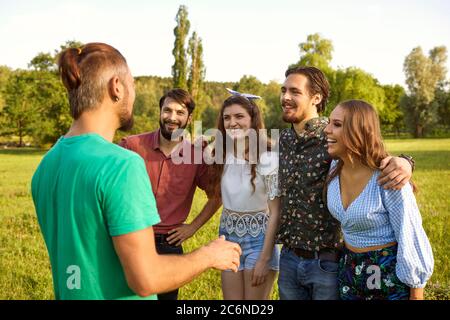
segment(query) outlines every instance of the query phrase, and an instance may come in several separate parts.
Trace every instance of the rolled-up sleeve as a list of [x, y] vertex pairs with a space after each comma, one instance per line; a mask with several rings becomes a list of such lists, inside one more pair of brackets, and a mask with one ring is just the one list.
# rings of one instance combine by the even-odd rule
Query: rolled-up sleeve
[[412, 288], [424, 288], [432, 274], [434, 265], [434, 260], [431, 246], [422, 224], [422, 220], [411, 185], [408, 184], [400, 190], [386, 190], [382, 189], [383, 201], [386, 208], [389, 213], [389, 219], [394, 230], [398, 245], [396, 273], [400, 281]]

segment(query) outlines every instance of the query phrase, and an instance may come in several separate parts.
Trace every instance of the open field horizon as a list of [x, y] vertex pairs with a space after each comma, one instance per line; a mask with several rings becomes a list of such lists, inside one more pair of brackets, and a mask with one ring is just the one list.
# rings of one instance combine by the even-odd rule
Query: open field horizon
[[[50, 265], [44, 242], [38, 226], [30, 192], [31, 178], [45, 151], [37, 149], [12, 149], [0, 149], [0, 299], [37, 299], [54, 299]], [[413, 156], [416, 162], [416, 169], [413, 176], [414, 182], [419, 186], [419, 192], [416, 196], [423, 219], [423, 224], [432, 245], [435, 259], [435, 268], [434, 273], [426, 289], [425, 297], [429, 299], [450, 299], [450, 243], [449, 239], [450, 213], [450, 202], [448, 196], [450, 192], [450, 139], [410, 139], [406, 140], [386, 140], [388, 151], [393, 154], [405, 153]], [[205, 273], [189, 284], [181, 288], [179, 298], [187, 300], [222, 299], [219, 271], [212, 270]], [[217, 237], [220, 212], [217, 212], [213, 218], [190, 239], [184, 245], [185, 251], [191, 251]], [[201, 210], [206, 200], [204, 193], [197, 190], [188, 222]], [[272, 299], [278, 299], [278, 291], [275, 285]]]

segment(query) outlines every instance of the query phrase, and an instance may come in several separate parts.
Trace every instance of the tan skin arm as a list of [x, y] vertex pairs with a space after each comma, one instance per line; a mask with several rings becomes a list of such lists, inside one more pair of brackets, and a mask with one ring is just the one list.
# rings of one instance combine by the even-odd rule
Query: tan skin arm
[[190, 224], [184, 224], [179, 227], [173, 229], [168, 232], [169, 236], [167, 240], [169, 244], [180, 246], [182, 243], [194, 235], [215, 213], [219, 209], [222, 204], [221, 198], [209, 198], [207, 202], [202, 210]]
[[275, 245], [275, 241], [276, 233], [278, 229], [280, 217], [280, 198], [275, 196], [274, 200], [268, 200], [269, 212], [270, 213], [265, 236], [264, 242], [263, 249], [259, 258], [253, 270], [252, 281], [252, 286], [258, 286], [262, 284], [266, 281], [266, 277], [269, 271], [269, 266], [268, 264], [271, 258], [273, 253], [273, 249]]
[[241, 252], [239, 245], [226, 241], [222, 237], [188, 254], [182, 255], [161, 255], [157, 254], [155, 246], [153, 229], [151, 227], [142, 230], [112, 238], [116, 252], [121, 262], [129, 287], [138, 295], [143, 297], [158, 293], [170, 291], [180, 287], [191, 281], [200, 274], [209, 268], [224, 270], [230, 269], [236, 272], [239, 265], [239, 259]]

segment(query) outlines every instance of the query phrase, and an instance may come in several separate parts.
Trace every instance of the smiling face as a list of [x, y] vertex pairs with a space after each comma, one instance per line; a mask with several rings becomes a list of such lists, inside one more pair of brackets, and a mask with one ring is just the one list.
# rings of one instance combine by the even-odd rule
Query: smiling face
[[316, 106], [320, 101], [320, 95], [316, 94], [311, 96], [308, 89], [308, 78], [302, 74], [292, 74], [288, 75], [281, 89], [281, 93], [280, 100], [283, 112], [283, 121], [290, 123], [300, 123], [311, 115], [317, 112]]
[[164, 102], [161, 108], [160, 115], [160, 128], [162, 136], [167, 140], [171, 140], [173, 133], [178, 129], [185, 129], [189, 123], [191, 119], [191, 115], [189, 115], [188, 109], [183, 105], [169, 97], [167, 97]]
[[338, 105], [332, 112], [329, 117], [330, 121], [326, 127], [324, 131], [326, 133], [327, 137], [328, 152], [332, 158], [338, 158], [342, 159], [346, 157], [348, 152], [347, 148], [344, 143], [343, 138], [343, 128], [345, 117], [344, 109]]
[[223, 109], [223, 124], [228, 136], [234, 139], [241, 139], [246, 136], [247, 132], [251, 127], [251, 117], [244, 107], [238, 104], [233, 104]]

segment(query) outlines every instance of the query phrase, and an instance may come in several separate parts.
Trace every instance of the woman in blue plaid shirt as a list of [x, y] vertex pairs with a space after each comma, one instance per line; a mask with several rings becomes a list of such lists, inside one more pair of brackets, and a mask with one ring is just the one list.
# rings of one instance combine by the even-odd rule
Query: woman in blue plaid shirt
[[422, 225], [422, 220], [413, 191], [415, 185], [409, 184], [398, 190], [386, 190], [376, 183], [379, 173], [380, 161], [388, 155], [383, 146], [378, 116], [374, 108], [366, 102], [359, 100], [349, 100], [338, 105], [330, 115], [330, 122], [325, 129], [328, 145], [328, 152], [334, 158], [327, 181], [327, 202], [330, 213], [340, 222], [345, 242], [344, 253], [340, 261], [338, 275], [340, 298], [347, 300], [372, 299], [423, 299], [423, 289], [432, 273], [434, 262], [431, 247]]

